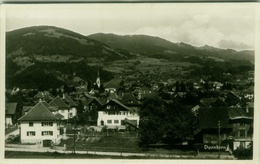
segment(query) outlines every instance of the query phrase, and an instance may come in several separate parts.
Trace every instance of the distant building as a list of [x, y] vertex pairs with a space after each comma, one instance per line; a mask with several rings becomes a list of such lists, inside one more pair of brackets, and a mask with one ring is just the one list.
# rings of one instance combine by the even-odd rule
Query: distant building
[[136, 108], [131, 108], [126, 106], [117, 100], [113, 99], [114, 100], [111, 100], [101, 107], [99, 111], [98, 112], [98, 116], [97, 125], [100, 126], [106, 126], [109, 128], [120, 128], [124, 129], [126, 128], [125, 125], [126, 122], [130, 122], [134, 125], [135, 124], [138, 128], [139, 122], [139, 117], [138, 112]]
[[201, 148], [207, 151], [207, 148], [210, 147], [218, 146], [219, 142], [221, 147], [224, 148], [221, 150], [231, 151], [236, 149], [240, 146], [244, 147], [248, 147], [249, 144], [252, 143], [253, 125], [253, 119], [252, 114], [246, 111], [242, 108], [199, 108], [198, 115], [198, 126], [194, 132], [194, 139], [195, 143], [204, 145]]
[[20, 123], [20, 137], [21, 143], [40, 143], [44, 145], [42, 146], [50, 146], [51, 142], [55, 143], [59, 141], [59, 124], [60, 118], [59, 118], [53, 114], [47, 106], [43, 102], [39, 102], [33, 107], [29, 110], [27, 114], [18, 119]]
[[17, 103], [6, 103], [5, 106], [5, 128], [7, 128], [12, 125], [16, 122], [16, 118], [15, 116], [17, 107]]
[[62, 115], [64, 117], [61, 119], [66, 120], [67, 120], [74, 117], [75, 115], [76, 117], [77, 111], [76, 106], [77, 106], [75, 102], [68, 97], [68, 96], [65, 95], [61, 98], [58, 96], [53, 99], [49, 104], [52, 106], [57, 108], [58, 109], [58, 113]]
[[117, 91], [122, 84], [123, 84], [122, 79], [116, 78], [113, 79], [105, 84], [104, 87], [106, 92], [117, 92]]
[[88, 116], [88, 120], [87, 120], [90, 125], [96, 125], [98, 117], [98, 109], [102, 106], [102, 102], [99, 99], [95, 98], [88, 98], [90, 99], [86, 99], [82, 100], [82, 102], [84, 106], [84, 110], [83, 112]]

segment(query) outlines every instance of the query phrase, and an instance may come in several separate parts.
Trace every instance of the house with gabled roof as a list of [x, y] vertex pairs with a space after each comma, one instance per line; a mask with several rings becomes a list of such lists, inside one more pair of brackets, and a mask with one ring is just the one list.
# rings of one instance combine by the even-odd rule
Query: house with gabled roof
[[96, 98], [91, 98], [89, 99], [85, 99], [81, 100], [84, 107], [84, 114], [86, 114], [88, 118], [88, 123], [91, 125], [96, 125], [98, 116], [98, 110], [103, 104], [100, 99]]
[[19, 128], [20, 132], [20, 139], [21, 143], [34, 143], [43, 144], [43, 146], [50, 146], [51, 142], [54, 143], [58, 142], [60, 133], [59, 132], [59, 125], [60, 117], [52, 113], [46, 104], [47, 103], [39, 102], [34, 106], [24, 115], [20, 118], [17, 120], [21, 123]]
[[12, 125], [16, 122], [16, 118], [15, 116], [17, 107], [17, 103], [6, 103], [5, 106], [5, 127], [7, 128]]
[[[100, 108], [98, 112], [98, 116], [97, 125], [100, 126], [107, 126], [108, 128], [112, 128], [125, 129], [126, 127], [125, 128], [126, 119], [132, 121], [127, 121], [138, 127], [139, 123], [139, 114], [138, 108], [133, 108], [126, 106], [118, 100], [113, 99], [111, 100], [110, 100]], [[133, 122], [137, 123], [135, 124], [133, 124]]]
[[195, 143], [199, 143], [204, 145], [204, 149], [210, 146], [217, 146], [220, 139], [220, 145], [227, 150], [236, 150], [239, 146], [246, 147], [252, 142], [253, 128], [253, 118], [252, 113], [243, 108], [238, 108], [222, 107], [220, 108], [199, 108], [197, 119], [198, 119], [198, 123], [197, 127], [194, 131], [194, 139]]
[[69, 118], [71, 118], [77, 115], [77, 108], [78, 104], [74, 101], [71, 99], [71, 97], [66, 94], [63, 94], [62, 98], [61, 99], [66, 103], [69, 108]]
[[59, 112], [62, 116], [63, 115], [62, 121], [63, 120], [68, 120], [68, 119], [73, 117], [72, 114], [69, 113], [70, 107], [58, 96], [54, 98], [49, 104], [49, 105], [58, 109], [58, 114]]
[[118, 89], [123, 83], [122, 79], [118, 78], [115, 78], [110, 81], [104, 84], [105, 91], [108, 92], [116, 92]]

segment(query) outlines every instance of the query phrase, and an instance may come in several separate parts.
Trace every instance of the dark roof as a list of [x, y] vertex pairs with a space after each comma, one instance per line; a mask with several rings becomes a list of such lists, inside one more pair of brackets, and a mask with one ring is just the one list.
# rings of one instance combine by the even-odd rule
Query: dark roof
[[35, 98], [45, 100], [49, 102], [50, 101], [54, 99], [54, 96], [49, 93], [50, 92], [45, 91], [43, 92], [38, 92], [35, 96]]
[[15, 114], [17, 106], [17, 103], [6, 103], [5, 105], [5, 109], [6, 113], [4, 114], [8, 114], [11, 115]]
[[210, 106], [217, 101], [217, 98], [204, 98], [200, 100], [200, 103], [205, 106], [208, 107]]
[[56, 107], [60, 109], [69, 109], [69, 106], [58, 96], [50, 102], [49, 105]]
[[22, 113], [22, 115], [26, 114], [24, 113], [27, 112], [31, 109], [32, 109], [33, 106], [23, 106]]
[[227, 108], [199, 108], [198, 117], [199, 125], [200, 129], [207, 129], [218, 128], [218, 123], [220, 120], [221, 127], [224, 128], [230, 128], [231, 126], [229, 123], [229, 116]]
[[221, 108], [199, 108], [198, 118], [199, 124], [200, 129], [207, 129], [214, 128], [218, 128], [218, 121], [220, 121], [221, 127], [222, 128], [230, 128], [231, 126], [230, 122], [231, 120], [240, 119], [246, 119], [251, 120], [254, 118], [250, 116], [250, 113], [246, 113], [246, 109], [240, 108], [234, 108], [230, 107], [226, 108], [219, 107]]
[[137, 103], [137, 100], [135, 96], [131, 93], [127, 93], [123, 95], [122, 100], [125, 102], [129, 101], [133, 101], [133, 103]]
[[253, 119], [253, 117], [249, 115], [251, 114], [247, 113], [246, 114], [246, 109], [240, 108], [228, 108], [228, 110], [229, 118], [233, 120], [236, 119]]
[[17, 120], [24, 121], [51, 121], [58, 120], [58, 118], [51, 112], [50, 111], [48, 108], [48, 107], [45, 106], [46, 104], [42, 102], [37, 103], [32, 109], [30, 109], [28, 113]]
[[112, 104], [110, 103], [114, 103], [118, 105], [122, 108], [126, 110], [130, 111], [133, 109], [131, 108], [126, 106], [119, 101], [115, 99], [110, 99], [112, 100], [108, 100], [110, 101], [108, 102], [101, 107], [101, 109], [104, 109], [106, 106]]
[[125, 119], [125, 123], [130, 125], [134, 127], [137, 127], [137, 121], [135, 120], [130, 120], [126, 118]]
[[62, 98], [62, 99], [68, 106], [73, 107], [77, 106], [77, 104], [70, 98], [71, 97], [65, 94], [64, 95]]
[[122, 98], [115, 93], [110, 93], [107, 98], [108, 99], [110, 100], [113, 99], [121, 100]]
[[62, 117], [64, 116], [59, 113], [55, 114], [55, 116], [59, 119], [64, 118]]
[[87, 106], [94, 101], [96, 101], [98, 104], [103, 105], [101, 101], [97, 98], [92, 98], [90, 99], [82, 100], [82, 103], [86, 106]]
[[104, 87], [107, 88], [113, 88], [117, 89], [121, 83], [122, 81], [122, 79], [115, 78], [105, 84]]

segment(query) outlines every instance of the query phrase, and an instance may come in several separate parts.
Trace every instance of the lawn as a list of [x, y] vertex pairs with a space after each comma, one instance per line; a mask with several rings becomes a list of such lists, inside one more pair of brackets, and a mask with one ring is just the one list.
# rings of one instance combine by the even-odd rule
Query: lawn
[[[102, 151], [121, 152], [133, 152], [138, 153], [136, 152], [141, 152], [141, 150], [138, 146], [138, 138], [127, 138], [119, 136], [104, 136], [96, 137], [91, 136], [87, 137], [76, 137], [76, 150], [81, 150], [98, 151]], [[65, 143], [67, 147], [67, 150], [72, 150], [74, 147], [73, 137], [69, 138], [71, 139], [61, 141], [60, 146], [63, 146]]]

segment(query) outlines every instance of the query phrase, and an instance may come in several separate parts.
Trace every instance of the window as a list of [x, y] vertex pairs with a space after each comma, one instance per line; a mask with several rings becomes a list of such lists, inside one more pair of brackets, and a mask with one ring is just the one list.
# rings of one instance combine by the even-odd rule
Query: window
[[109, 106], [108, 104], [107, 109], [110, 109], [110, 105]]
[[29, 122], [29, 126], [32, 127], [33, 126], [33, 122]]
[[125, 120], [121, 120], [121, 125], [125, 125]]
[[119, 123], [119, 120], [114, 120], [114, 123], [117, 124]]
[[245, 148], [246, 146], [245, 145], [245, 141], [240, 141], [240, 147]]
[[240, 126], [243, 127], [246, 125], [244, 123], [240, 123]]
[[35, 136], [35, 131], [28, 131], [27, 134], [27, 136]]
[[110, 124], [112, 123], [112, 120], [107, 120], [107, 123]]
[[42, 122], [42, 126], [53, 126], [53, 122]]
[[52, 136], [53, 135], [53, 131], [42, 131], [42, 136]]
[[246, 135], [246, 134], [245, 130], [241, 130], [239, 131], [240, 137], [245, 137]]

